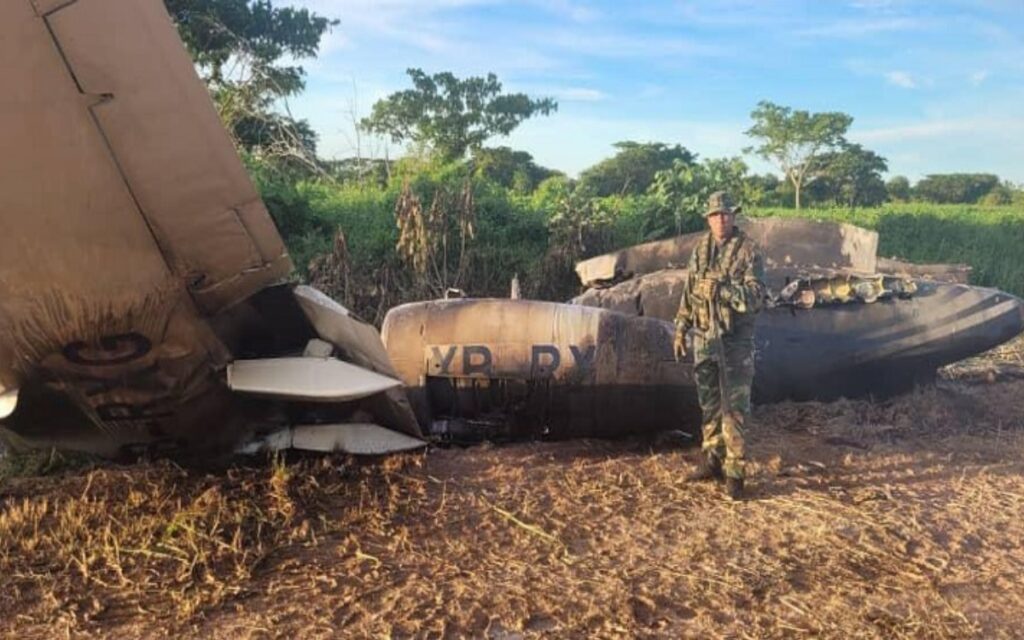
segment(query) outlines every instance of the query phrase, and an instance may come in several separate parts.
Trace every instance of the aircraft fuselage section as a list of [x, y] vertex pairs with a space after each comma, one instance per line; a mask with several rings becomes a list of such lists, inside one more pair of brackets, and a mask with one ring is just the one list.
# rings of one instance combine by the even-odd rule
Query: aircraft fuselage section
[[561, 345], [548, 343], [532, 344], [462, 344], [428, 345], [425, 353], [427, 376], [454, 378], [503, 378], [536, 380], [555, 376], [576, 374], [584, 376], [593, 373], [597, 348], [595, 344]]
[[699, 418], [690, 364], [673, 360], [671, 323], [578, 306], [536, 301], [482, 299], [424, 302], [400, 306], [388, 313], [382, 332], [390, 356], [423, 425], [455, 418], [472, 421], [501, 416], [507, 423], [508, 437], [542, 436], [556, 438], [625, 435], [669, 429], [696, 429]]

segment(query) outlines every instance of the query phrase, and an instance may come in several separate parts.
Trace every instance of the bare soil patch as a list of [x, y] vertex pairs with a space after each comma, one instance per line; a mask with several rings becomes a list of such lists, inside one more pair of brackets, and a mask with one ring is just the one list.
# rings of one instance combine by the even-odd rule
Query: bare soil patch
[[1007, 368], [1013, 359], [1005, 355], [947, 372], [938, 385], [891, 401], [782, 404], [757, 409], [751, 433], [753, 465], [749, 500], [731, 504], [716, 485], [685, 483], [697, 452], [670, 439], [539, 443], [441, 450], [368, 462], [337, 458], [310, 458], [213, 472], [182, 469], [168, 462], [84, 469], [49, 477], [9, 479], [0, 488], [0, 634], [22, 637], [428, 637], [821, 637], [906, 638], [1024, 637], [1019, 617], [1024, 609], [1024, 382]]

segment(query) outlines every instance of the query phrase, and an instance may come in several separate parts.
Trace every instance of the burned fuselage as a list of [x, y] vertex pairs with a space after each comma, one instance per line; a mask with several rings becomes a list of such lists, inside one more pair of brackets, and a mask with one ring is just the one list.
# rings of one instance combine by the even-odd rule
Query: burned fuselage
[[476, 300], [440, 300], [403, 305], [391, 310], [384, 321], [382, 336], [399, 378], [403, 381], [422, 425], [442, 436], [478, 438], [482, 432], [490, 437], [608, 437], [673, 429], [695, 430], [700, 420], [690, 365], [674, 361], [670, 323], [580, 306], [525, 300], [480, 299]]
[[[1021, 300], [999, 290], [920, 277], [924, 274], [952, 274], [960, 280], [966, 269], [940, 266], [921, 267], [888, 261], [882, 265], [904, 271], [895, 277], [878, 275], [877, 233], [849, 225], [798, 219], [767, 219], [742, 220], [742, 228], [762, 246], [773, 304], [757, 318], [755, 334], [756, 370], [753, 389], [753, 401], [763, 403], [785, 400], [821, 400], [868, 395], [889, 396], [934, 379], [937, 368], [992, 348], [1024, 331]], [[701, 234], [693, 234], [630, 248], [580, 263], [576, 272], [591, 287], [572, 303], [669, 321], [675, 317], [686, 276], [685, 269], [669, 268], [674, 264], [685, 264], [690, 250]], [[856, 287], [891, 282], [898, 286], [898, 295], [854, 295]], [[805, 303], [780, 296], [781, 291], [802, 280], [808, 284], [800, 292], [810, 297]]]

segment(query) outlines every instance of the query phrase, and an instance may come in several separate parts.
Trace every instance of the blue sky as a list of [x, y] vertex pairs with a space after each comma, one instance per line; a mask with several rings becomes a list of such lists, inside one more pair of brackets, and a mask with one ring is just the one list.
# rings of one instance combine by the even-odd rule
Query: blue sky
[[[613, 153], [612, 143], [627, 140], [679, 143], [703, 157], [738, 156], [751, 141], [745, 136], [750, 112], [761, 99], [812, 111], [840, 110], [855, 117], [848, 137], [887, 157], [891, 175], [903, 174], [914, 180], [926, 174], [958, 171], [991, 172], [1024, 184], [1024, 0], [929, 1], [893, 0], [584, 2], [565, 0], [278, 0], [278, 4], [305, 6], [342, 22], [325, 38], [319, 59], [302, 62], [308, 72], [307, 91], [288, 105], [295, 116], [307, 118], [321, 136], [321, 153], [327, 157], [353, 156], [358, 143], [364, 155], [384, 155], [383, 141], [356, 137], [352, 117], [367, 115], [376, 100], [409, 85], [404, 69], [417, 66], [430, 73], [447, 70], [462, 76], [495, 72], [507, 90], [557, 98], [560, 106], [556, 114], [527, 121], [509, 137], [492, 141], [530, 152], [540, 164], [574, 174]], [[769, 165], [747, 157], [755, 171], [769, 170]], [[390, 158], [401, 154], [401, 149], [390, 148]]]

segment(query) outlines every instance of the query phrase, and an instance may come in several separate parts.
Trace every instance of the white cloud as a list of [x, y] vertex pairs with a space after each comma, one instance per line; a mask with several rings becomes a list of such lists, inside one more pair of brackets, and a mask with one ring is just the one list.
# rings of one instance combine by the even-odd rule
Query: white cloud
[[605, 93], [596, 89], [577, 87], [568, 87], [557, 89], [552, 92], [557, 99], [563, 101], [592, 102], [596, 102], [606, 100], [609, 96]]
[[970, 74], [969, 79], [973, 86], [979, 86], [989, 77], [990, 73], [988, 70], [980, 70], [974, 72]]
[[576, 30], [562, 30], [540, 36], [537, 41], [557, 47], [572, 53], [596, 57], [619, 58], [661, 58], [677, 56], [688, 57], [718, 57], [728, 55], [730, 50], [724, 46], [709, 44], [686, 38], [653, 38], [612, 33], [582, 33]]
[[659, 98], [665, 95], [668, 89], [663, 85], [647, 83], [641, 86], [637, 97], [641, 99], [650, 99]]
[[855, 9], [871, 11], [885, 11], [890, 9], [893, 4], [893, 0], [859, 0], [851, 2], [850, 6]]
[[936, 138], [961, 134], [987, 135], [1003, 133], [1008, 134], [1024, 132], [1024, 118], [951, 118], [916, 122], [895, 126], [868, 129], [851, 133], [851, 137], [859, 141], [871, 143], [880, 142], [900, 142], [914, 140]]
[[289, 0], [289, 4], [309, 9], [326, 17], [340, 20], [339, 24], [333, 28], [325, 43], [327, 48], [322, 53], [351, 48], [360, 42], [373, 41], [377, 47], [381, 38], [413, 47], [428, 53], [449, 52], [458, 49], [458, 42], [450, 36], [458, 25], [451, 16], [458, 9], [482, 5], [494, 4], [497, 0]]
[[902, 71], [890, 71], [884, 74], [888, 83], [902, 88], [911, 89], [917, 88], [918, 84], [915, 80], [909, 73]]
[[799, 36], [855, 39], [880, 33], [893, 32], [898, 32], [924, 29], [930, 24], [926, 21], [918, 18], [902, 17], [876, 19], [872, 18], [862, 19], [847, 19], [834, 21], [829, 23], [797, 30], [795, 34]]
[[902, 174], [914, 179], [926, 174], [956, 172], [982, 172], [993, 173], [1015, 182], [1024, 179], [1024, 172], [1019, 161], [1019, 149], [1024, 142], [1024, 118], [1010, 113], [991, 113], [984, 115], [965, 115], [943, 118], [937, 117], [860, 130], [855, 127], [849, 134], [851, 140], [862, 143], [889, 160], [889, 174], [894, 175]]
[[[761, 0], [717, 0], [711, 3], [688, 0], [674, 3], [672, 10], [666, 12], [663, 7], [651, 7], [648, 12], [648, 20], [654, 23], [679, 22], [688, 26], [697, 26], [715, 28], [773, 28], [788, 24], [792, 24], [799, 14], [798, 8], [785, 2], [765, 2]], [[631, 11], [640, 12], [640, 7], [634, 10], [631, 6]]]
[[362, 12], [433, 12], [438, 10], [455, 9], [466, 7], [497, 4], [500, 0], [290, 0], [287, 4], [309, 9], [329, 17], [347, 18]]
[[575, 22], [580, 23], [592, 22], [600, 18], [602, 14], [595, 9], [586, 6], [582, 3], [569, 0], [533, 0], [533, 4], [544, 10], [561, 16], [566, 17]]

